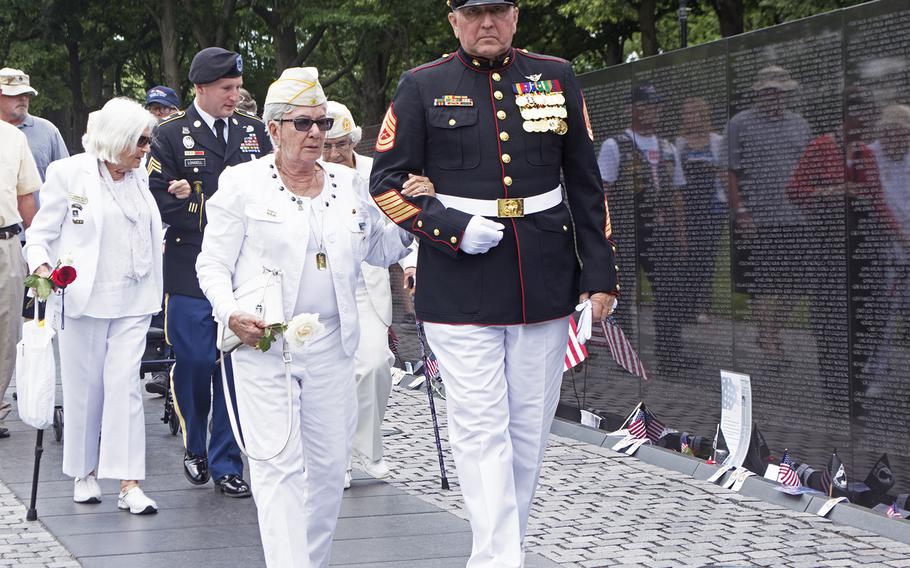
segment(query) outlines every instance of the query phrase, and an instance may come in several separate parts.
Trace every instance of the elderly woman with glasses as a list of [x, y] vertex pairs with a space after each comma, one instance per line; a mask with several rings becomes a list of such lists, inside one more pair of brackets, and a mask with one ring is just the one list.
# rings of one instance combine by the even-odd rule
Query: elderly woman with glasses
[[[202, 291], [212, 303], [216, 319], [229, 327], [244, 344], [231, 355], [241, 436], [250, 460], [251, 482], [266, 561], [269, 567], [323, 567], [329, 564], [330, 548], [342, 497], [345, 472], [356, 415], [354, 356], [359, 338], [356, 292], [363, 260], [385, 267], [405, 255], [412, 238], [393, 224], [384, 224], [370, 201], [366, 182], [354, 170], [322, 161], [324, 139], [334, 121], [326, 115], [326, 100], [315, 68], [289, 68], [270, 87], [264, 104], [264, 118], [275, 149], [274, 154], [225, 170], [219, 181], [219, 190], [207, 204], [208, 225], [196, 266]], [[268, 351], [253, 349], [263, 337], [267, 322], [241, 308], [235, 291], [266, 271], [281, 274], [282, 317], [286, 323], [301, 314], [317, 314], [323, 327], [301, 345], [280, 337]]]
[[50, 164], [42, 191], [42, 205], [26, 235], [24, 253], [31, 271], [40, 276], [49, 276], [53, 266], [62, 261], [76, 268], [79, 277], [65, 289], [65, 310], [54, 311], [59, 330], [60, 363], [65, 404], [63, 473], [75, 477], [74, 500], [78, 503], [99, 503], [102, 495], [96, 478], [121, 479], [118, 508], [136, 514], [157, 513], [157, 505], [138, 487], [145, 474], [145, 425], [138, 373], [152, 314], [159, 312], [162, 293], [162, 265], [160, 251], [162, 226], [157, 207], [148, 189], [148, 173], [139, 165], [149, 150], [156, 119], [137, 103], [120, 97], [107, 102], [102, 109], [91, 114], [82, 142], [86, 152]]

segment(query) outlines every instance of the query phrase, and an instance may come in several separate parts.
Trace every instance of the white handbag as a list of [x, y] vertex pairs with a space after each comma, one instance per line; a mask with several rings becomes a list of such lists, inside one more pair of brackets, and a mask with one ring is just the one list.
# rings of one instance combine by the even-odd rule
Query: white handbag
[[56, 385], [56, 359], [52, 341], [55, 334], [51, 320], [45, 320], [40, 327], [37, 320], [28, 320], [23, 325], [21, 341], [17, 344], [16, 357], [16, 384], [19, 418], [28, 425], [42, 430], [52, 425], [54, 412]]
[[[218, 326], [216, 342], [218, 349], [222, 352], [220, 363], [223, 389], [228, 417], [236, 441], [240, 449], [249, 459], [257, 461], [268, 461], [280, 455], [287, 446], [291, 436], [292, 418], [293, 407], [291, 403], [292, 389], [292, 379], [290, 369], [291, 359], [286, 340], [282, 337], [283, 361], [286, 386], [287, 420], [288, 429], [281, 448], [264, 455], [251, 455], [244, 443], [239, 428], [226, 370], [226, 356], [243, 345], [242, 341], [231, 331], [226, 322], [220, 322]], [[263, 273], [241, 284], [233, 293], [241, 311], [257, 315], [268, 325], [284, 323], [281, 270], [263, 268]]]
[[[238, 286], [234, 291], [234, 296], [241, 311], [254, 314], [261, 319], [268, 325], [284, 322], [281, 270], [264, 268], [262, 273]], [[216, 342], [219, 350], [226, 354], [237, 348], [243, 343], [228, 326], [228, 322], [219, 322]]]

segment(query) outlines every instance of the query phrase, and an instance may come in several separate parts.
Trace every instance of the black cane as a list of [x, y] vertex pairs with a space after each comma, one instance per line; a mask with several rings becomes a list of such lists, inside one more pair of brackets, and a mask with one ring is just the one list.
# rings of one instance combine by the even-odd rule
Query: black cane
[[435, 442], [436, 446], [441, 478], [441, 486], [443, 490], [449, 490], [450, 488], [446, 473], [439, 429], [432, 386], [432, 378], [428, 372], [427, 359], [430, 352], [424, 332], [422, 322], [417, 322], [417, 332], [421, 345], [425, 381], [433, 425]]
[[40, 468], [40, 463], [43, 452], [43, 429], [38, 429], [37, 433], [35, 451], [35, 457], [32, 483], [30, 500], [30, 504], [27, 510], [26, 520], [31, 521], [37, 520], [36, 502], [37, 498], [38, 481]]

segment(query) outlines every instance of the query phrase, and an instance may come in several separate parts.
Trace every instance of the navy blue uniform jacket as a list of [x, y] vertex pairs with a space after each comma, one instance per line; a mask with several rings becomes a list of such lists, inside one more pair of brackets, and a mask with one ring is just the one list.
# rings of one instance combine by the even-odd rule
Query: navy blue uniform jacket
[[[204, 298], [199, 286], [195, 268], [196, 259], [201, 249], [205, 224], [205, 201], [217, 191], [219, 177], [225, 167], [249, 161], [272, 151], [272, 146], [262, 121], [256, 117], [237, 111], [227, 119], [229, 135], [226, 149], [216, 139], [192, 103], [187, 110], [175, 114], [158, 125], [147, 165], [150, 189], [157, 202], [163, 222], [169, 225], [166, 235], [163, 268], [165, 293]], [[169, 181], [186, 179], [193, 190], [188, 199], [180, 199], [167, 192]]]
[[[580, 291], [619, 293], [609, 215], [597, 164], [584, 100], [568, 61], [512, 48], [495, 61], [476, 59], [461, 50], [403, 74], [380, 131], [370, 183], [374, 200], [391, 220], [420, 238], [416, 308], [419, 320], [442, 323], [497, 325], [536, 323], [565, 316], [574, 310]], [[404, 197], [399, 192], [409, 173], [422, 173], [433, 181], [437, 193], [477, 199], [536, 196], [564, 184], [564, 204], [520, 218], [493, 219], [505, 224], [504, 239], [486, 254], [470, 255], [460, 251], [460, 241], [471, 215], [445, 207], [433, 196]], [[563, 94], [566, 115], [560, 128], [542, 132], [528, 132], [516, 97], [527, 82]]]

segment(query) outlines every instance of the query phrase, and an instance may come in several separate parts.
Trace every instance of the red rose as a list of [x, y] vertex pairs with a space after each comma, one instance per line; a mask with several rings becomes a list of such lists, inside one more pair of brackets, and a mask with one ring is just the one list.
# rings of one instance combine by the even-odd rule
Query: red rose
[[50, 277], [52, 281], [57, 288], [64, 288], [76, 280], [77, 273], [74, 267], [65, 265], [56, 269], [51, 273]]

